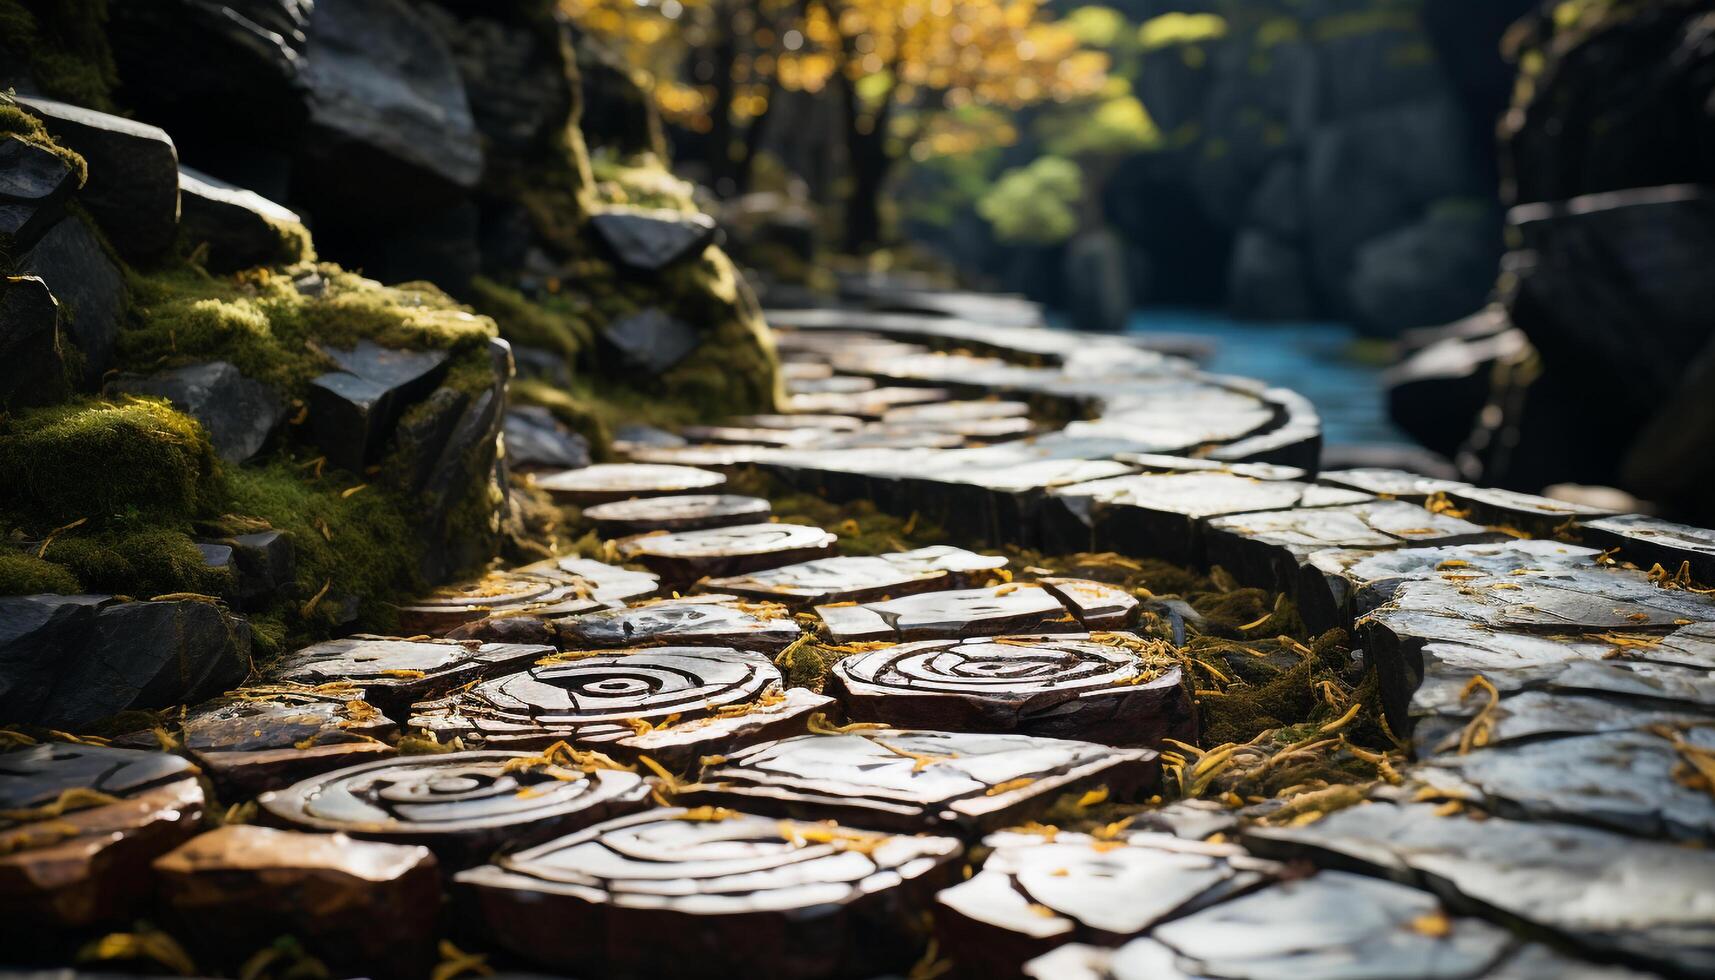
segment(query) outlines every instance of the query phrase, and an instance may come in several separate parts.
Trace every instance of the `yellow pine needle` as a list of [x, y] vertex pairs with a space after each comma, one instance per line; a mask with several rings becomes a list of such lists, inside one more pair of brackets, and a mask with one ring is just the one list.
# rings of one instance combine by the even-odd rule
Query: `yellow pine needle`
[[776, 666], [784, 666], [788, 664], [796, 653], [814, 640], [814, 634], [806, 633], [783, 649], [775, 656], [773, 661]]
[[742, 816], [739, 812], [723, 807], [705, 805], [687, 809], [672, 818], [689, 822], [718, 822], [738, 818]]
[[1237, 628], [1244, 633], [1262, 626], [1273, 618], [1274, 614], [1271, 610], [1252, 622], [1243, 625]]
[[463, 952], [449, 940], [441, 940], [438, 949], [441, 959], [431, 972], [429, 980], [455, 980], [460, 977], [473, 976], [487, 977], [494, 975], [495, 970], [486, 963], [486, 955]]
[[1035, 782], [1035, 779], [1028, 777], [1020, 777], [994, 785], [985, 791], [985, 796], [996, 796], [1027, 787]]
[[822, 735], [839, 735], [890, 730], [891, 726], [880, 723], [857, 723], [838, 725], [831, 723], [824, 712], [816, 712], [811, 714], [807, 722], [808, 731], [813, 734]]
[[1354, 720], [1362, 709], [1362, 703], [1353, 703], [1346, 712], [1337, 719], [1322, 726], [1318, 729], [1318, 733], [1327, 734], [1339, 731]]
[[1487, 745], [1492, 733], [1492, 715], [1500, 700], [1500, 694], [1494, 685], [1483, 674], [1476, 674], [1470, 679], [1461, 692], [1460, 699], [1462, 703], [1480, 690], [1486, 693], [1489, 699], [1461, 732], [1458, 751], [1459, 756], [1467, 754], [1473, 749]]
[[1109, 789], [1104, 785], [1085, 792], [1077, 802], [1077, 808], [1081, 810], [1101, 804], [1109, 798]]
[[331, 587], [331, 578], [325, 580], [323, 586], [306, 602], [300, 608], [301, 617], [307, 619], [312, 616], [321, 602], [327, 594]]
[[662, 783], [661, 789], [670, 794], [676, 794], [684, 790], [688, 785], [667, 770], [660, 764], [647, 755], [638, 755], [639, 761], [659, 778]]
[[365, 483], [354, 486], [342, 491], [340, 495], [342, 499], [348, 499], [368, 488], [369, 484]]
[[141, 930], [133, 933], [110, 933], [85, 945], [78, 953], [76, 959], [80, 962], [126, 961], [149, 960], [181, 976], [194, 977], [200, 973], [194, 962], [180, 944], [168, 934], [153, 930]]
[[87, 787], [73, 787], [62, 791], [52, 802], [31, 808], [0, 810], [0, 820], [23, 823], [58, 818], [69, 812], [122, 802], [119, 798]]

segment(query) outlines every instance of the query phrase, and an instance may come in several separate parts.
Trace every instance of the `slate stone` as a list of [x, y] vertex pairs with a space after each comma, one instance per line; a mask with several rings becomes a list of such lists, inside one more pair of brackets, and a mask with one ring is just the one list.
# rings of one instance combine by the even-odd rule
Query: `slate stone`
[[291, 539], [285, 532], [270, 530], [238, 536], [228, 540], [232, 548], [237, 579], [237, 596], [246, 601], [267, 600], [289, 586], [294, 582], [295, 557]]
[[838, 537], [817, 527], [780, 523], [761, 523], [700, 530], [643, 535], [618, 541], [619, 554], [623, 559], [641, 563], [670, 584], [690, 584], [706, 577], [726, 577], [833, 556]]
[[897, 727], [976, 732], [1011, 732], [1055, 738], [1070, 738], [1125, 747], [1159, 748], [1166, 738], [1195, 743], [1197, 735], [1195, 712], [1177, 657], [1162, 645], [1152, 651], [1139, 638], [1125, 634], [1129, 647], [1094, 642], [1085, 634], [1071, 634], [1064, 637], [1014, 637], [914, 642], [851, 655], [832, 665], [825, 690], [839, 700], [848, 719]]
[[[1494, 813], [1511, 818], [1584, 824], [1644, 838], [1715, 841], [1715, 797], [1704, 789], [1682, 786], [1671, 775], [1685, 761], [1673, 744], [1658, 734], [1634, 731], [1546, 739], [1436, 757], [1417, 770], [1419, 777], [1439, 789], [1448, 789]], [[1687, 743], [1706, 752], [1715, 749], [1715, 733], [1704, 727], [1691, 727], [1683, 737]]]
[[794, 606], [820, 605], [845, 602], [864, 602], [923, 592], [967, 587], [987, 573], [1005, 567], [1005, 557], [981, 555], [954, 547], [942, 545], [872, 556], [837, 556], [730, 577], [710, 579], [699, 587]]
[[521, 472], [538, 469], [564, 470], [588, 466], [591, 460], [588, 440], [564, 426], [546, 409], [536, 406], [512, 406], [506, 411], [504, 430], [507, 465], [510, 471]]
[[180, 167], [181, 225], [186, 243], [191, 248], [207, 245], [203, 263], [212, 272], [222, 274], [297, 258], [282, 240], [290, 226], [301, 224], [301, 219], [292, 211], [252, 191], [240, 188], [188, 167]]
[[1508, 575], [1516, 585], [1518, 578], [1550, 577], [1578, 568], [1594, 568], [1599, 551], [1554, 541], [1508, 540], [1501, 542], [1428, 548], [1404, 548], [1392, 551], [1330, 549], [1312, 553], [1301, 568], [1296, 594], [1301, 614], [1313, 631], [1350, 627], [1355, 620], [1391, 599], [1398, 587], [1406, 581], [1436, 579], [1457, 583]]
[[669, 808], [615, 820], [457, 875], [455, 879], [501, 947], [550, 969], [618, 976], [728, 977], [761, 971], [781, 978], [901, 976], [918, 955], [912, 929], [930, 909], [935, 890], [953, 880], [961, 844], [946, 837], [887, 836], [836, 826], [795, 824], [746, 814], [721, 812], [708, 820], [700, 810]]
[[[494, 532], [477, 532], [453, 522], [454, 509], [474, 493], [505, 504], [507, 489], [500, 453], [508, 386], [513, 374], [509, 345], [503, 339], [491, 338], [488, 346], [493, 373], [488, 387], [476, 393], [459, 415], [417, 490], [428, 546], [419, 562], [425, 581], [443, 581], [455, 570], [472, 567], [490, 559], [499, 549], [499, 534]], [[481, 490], [471, 490], [480, 480]]]
[[617, 501], [583, 509], [583, 517], [596, 522], [598, 533], [609, 538], [659, 531], [676, 532], [766, 522], [773, 506], [766, 499], [737, 495], [685, 495]]
[[0, 597], [0, 715], [21, 721], [38, 710], [43, 691], [50, 690], [63, 658], [84, 649], [93, 633], [95, 618], [101, 608], [115, 601], [110, 595], [35, 595]]
[[1447, 498], [1464, 511], [1468, 519], [1488, 525], [1506, 525], [1540, 536], [1550, 536], [1570, 522], [1612, 516], [1614, 512], [1606, 509], [1498, 488], [1467, 487], [1447, 491]]
[[546, 491], [558, 501], [583, 506], [639, 498], [682, 495], [687, 492], [717, 487], [727, 482], [724, 474], [685, 466], [646, 464], [598, 464], [534, 477], [533, 485]]
[[0, 245], [11, 255], [32, 246], [46, 230], [64, 214], [64, 202], [77, 190], [76, 178], [67, 164], [49, 150], [15, 137], [0, 139]]
[[950, 392], [943, 388], [909, 387], [882, 387], [859, 393], [829, 393], [792, 395], [788, 397], [788, 407], [795, 413], [838, 415], [878, 420], [890, 410], [900, 406], [925, 404], [949, 400]]
[[855, 394], [870, 391], [877, 387], [877, 383], [871, 378], [846, 375], [831, 375], [818, 378], [786, 378], [786, 391], [790, 394], [805, 394], [828, 393]]
[[1050, 520], [1061, 515], [1089, 530], [1080, 533], [1086, 545], [1076, 550], [1090, 550], [1089, 542], [1102, 541], [1102, 549], [1160, 558], [1182, 564], [1201, 564], [1202, 552], [1200, 530], [1205, 519], [1229, 514], [1355, 504], [1372, 499], [1366, 493], [1288, 481], [1261, 481], [1221, 472], [1130, 475], [1060, 488], [1051, 492]]
[[1433, 478], [1402, 470], [1373, 467], [1321, 471], [1316, 478], [1319, 483], [1357, 490], [1378, 496], [1422, 504], [1432, 495], [1466, 488], [1470, 485], [1456, 481]]
[[127, 294], [123, 274], [88, 227], [74, 214], [55, 223], [28, 252], [19, 259], [13, 274], [40, 278], [59, 302], [62, 313], [60, 339], [73, 342], [84, 359], [83, 389], [98, 389], [102, 378], [112, 365]]
[[284, 418], [284, 406], [278, 396], [262, 383], [246, 377], [231, 362], [216, 361], [173, 369], [149, 376], [123, 375], [112, 383], [117, 392], [163, 398], [201, 422], [217, 452], [228, 462], [244, 462], [259, 453]]
[[[1517, 689], [1517, 677], [1503, 677], [1496, 686], [1502, 690], [1500, 700], [1491, 706], [1487, 697], [1460, 697], [1464, 690], [1448, 691], [1453, 672], [1438, 663], [1425, 683], [1431, 690], [1414, 709], [1412, 742], [1419, 759], [1457, 752], [1476, 714], [1484, 712], [1482, 747], [1510, 746], [1547, 738], [1640, 731], [1660, 724], [1678, 728], [1707, 721], [1715, 709], [1695, 702], [1657, 701], [1630, 690], [1578, 694], [1576, 671], [1569, 687], [1561, 687], [1551, 672], [1544, 690]], [[1624, 667], [1611, 671], [1611, 680], [1623, 680]], [[1636, 681], [1611, 687], [1641, 687]]]
[[669, 210], [633, 210], [605, 209], [591, 216], [590, 223], [600, 240], [623, 265], [634, 270], [653, 273], [700, 253], [717, 239], [717, 227], [713, 219], [699, 213], [685, 213]]
[[854, 733], [801, 735], [744, 749], [705, 769], [695, 789], [680, 795], [687, 803], [710, 803], [750, 812], [812, 820], [830, 819], [855, 826], [911, 832], [983, 832], [1019, 823], [1042, 810], [1061, 794], [1105, 785], [1114, 801], [1136, 800], [1153, 788], [1159, 776], [1157, 753], [1142, 749], [1120, 749], [1086, 742], [1011, 734], [979, 734], [905, 730], [880, 730]]
[[410, 405], [432, 392], [447, 368], [447, 352], [390, 350], [363, 339], [351, 350], [330, 349], [325, 352], [341, 370], [321, 375], [311, 382], [308, 399], [315, 440], [334, 464], [357, 473], [379, 458], [400, 417]]
[[1310, 475], [1302, 468], [1264, 463], [1229, 463], [1210, 459], [1175, 456], [1155, 453], [1116, 453], [1114, 459], [1132, 465], [1148, 473], [1211, 472], [1223, 472], [1256, 480], [1274, 480], [1305, 481]]
[[623, 364], [629, 369], [651, 376], [662, 374], [680, 363], [700, 346], [702, 340], [696, 328], [655, 307], [611, 321], [604, 329], [601, 337], [618, 352]]
[[983, 846], [993, 849], [976, 875], [938, 894], [935, 927], [941, 951], [970, 976], [1019, 976], [1026, 962], [1070, 942], [1117, 944], [1150, 931], [1154, 926], [1263, 886], [1281, 872], [1274, 863], [1251, 858], [1235, 846], [1194, 843], [1159, 834], [1133, 832], [1102, 841], [1080, 833], [1040, 834], [1001, 832], [984, 839]]
[[574, 650], [666, 645], [728, 647], [775, 655], [801, 637], [800, 628], [783, 607], [748, 607], [735, 596], [712, 594], [647, 601], [621, 609], [595, 611], [559, 619], [553, 622], [553, 632], [561, 649]]
[[[52, 635], [57, 653], [46, 672], [36, 667], [25, 674], [31, 689], [15, 688], [15, 721], [76, 729], [124, 710], [161, 708], [201, 700], [237, 686], [250, 671], [250, 625], [210, 603], [196, 601], [110, 602], [108, 597], [66, 597], [58, 601], [35, 596], [7, 601], [23, 605], [25, 633], [7, 645], [22, 651]], [[97, 610], [86, 627], [79, 607]]]
[[1715, 531], [1639, 515], [1618, 515], [1580, 521], [1578, 533], [1583, 543], [1602, 548], [1620, 548], [1619, 557], [1646, 569], [1658, 563], [1670, 573], [1676, 573], [1684, 563], [1689, 563], [1692, 577], [1700, 583], [1715, 582]]
[[83, 156], [88, 166], [88, 179], [78, 196], [79, 203], [95, 218], [115, 248], [128, 259], [144, 259], [170, 248], [177, 236], [179, 213], [178, 158], [172, 138], [162, 129], [136, 121], [40, 97], [19, 98], [21, 108], [40, 119], [55, 141]]
[[367, 691], [353, 683], [337, 681], [315, 687], [296, 685], [261, 685], [240, 690], [190, 709], [177, 724], [184, 748], [206, 772], [223, 799], [247, 799], [263, 791], [283, 788], [304, 778], [365, 761], [394, 756], [396, 748], [382, 740], [397, 729], [393, 722], [363, 699]]
[[801, 688], [785, 689], [780, 672], [765, 654], [724, 647], [663, 646], [571, 658], [490, 680], [441, 700], [420, 702], [412, 709], [411, 726], [434, 733], [443, 743], [459, 737], [465, 745], [497, 749], [544, 749], [561, 742], [634, 761], [644, 754], [672, 772], [692, 770], [701, 758], [725, 755], [751, 745], [802, 733], [810, 715], [833, 704], [832, 699]]
[[432, 938], [438, 917], [441, 887], [437, 863], [427, 848], [355, 840], [339, 835], [307, 834], [255, 826], [229, 825], [202, 834], [152, 862], [163, 902], [194, 948], [223, 961], [242, 962], [286, 932], [302, 945], [306, 953], [341, 969], [376, 975], [419, 973], [432, 967], [437, 955]]
[[369, 216], [381, 208], [398, 209], [445, 199], [450, 191], [475, 187], [482, 173], [483, 161], [479, 136], [456, 64], [445, 43], [425, 17], [400, 0], [324, 0], [315, 4], [308, 24], [301, 76], [309, 91], [309, 127], [297, 161], [318, 191], [318, 208], [352, 207]]
[[402, 717], [411, 703], [447, 693], [458, 686], [519, 669], [554, 651], [550, 647], [437, 640], [410, 640], [362, 635], [350, 638], [325, 641], [283, 656], [271, 666], [266, 676], [271, 680], [313, 686], [342, 681], [352, 682], [364, 689], [366, 699], [393, 717]]
[[1458, 909], [1516, 920], [1566, 946], [1598, 956], [1683, 975], [1701, 975], [1715, 968], [1715, 921], [1708, 912], [1715, 904], [1715, 853], [1699, 849], [1634, 839], [1595, 829], [1560, 824], [1434, 815], [1435, 805], [1374, 803], [1342, 810], [1301, 828], [1249, 828], [1242, 840], [1251, 851], [1275, 858], [1306, 858], [1324, 866], [1352, 868], [1427, 887]]
[[17, 409], [52, 403], [63, 399], [69, 392], [59, 330], [60, 306], [43, 280], [35, 277], [6, 277], [0, 284], [0, 408]]
[[1290, 592], [1297, 582], [1300, 565], [1314, 552], [1331, 548], [1385, 550], [1411, 545], [1434, 546], [1480, 542], [1489, 536], [1483, 527], [1434, 513], [1406, 502], [1385, 501], [1301, 510], [1240, 514], [1212, 518], [1205, 523], [1205, 559], [1209, 565], [1220, 565], [1243, 582]]
[[849, 606], [834, 604], [815, 607], [831, 637], [838, 643], [940, 639], [963, 637], [1084, 631], [1084, 627], [1052, 592], [1038, 586], [1019, 586], [1009, 584], [984, 588], [910, 595], [899, 598]]
[[1516, 942], [1506, 930], [1476, 918], [1445, 918], [1435, 896], [1388, 882], [1332, 871], [1278, 884], [1163, 925], [1150, 934], [1112, 950], [1081, 944], [1067, 945], [1027, 964], [1023, 974], [1039, 980], [1186, 980], [1221, 977], [1268, 978], [1298, 976], [1440, 979], [1503, 976], [1487, 971], [1502, 964]]
[[538, 761], [520, 752], [452, 752], [365, 763], [308, 779], [284, 790], [262, 794], [257, 800], [267, 821], [282, 828], [338, 833], [367, 840], [429, 847], [446, 866], [459, 869], [486, 860], [496, 849], [529, 846], [647, 806], [648, 785], [632, 772], [599, 768], [589, 772]]
[[105, 925], [118, 926], [144, 910], [152, 896], [148, 862], [197, 833], [206, 800], [190, 763], [171, 754], [67, 743], [46, 743], [0, 754], [0, 810], [29, 810], [54, 804], [67, 790], [92, 790], [114, 798], [113, 802], [65, 812], [52, 819], [50, 834], [40, 821], [0, 820], [0, 910], [15, 929], [44, 929], [49, 938], [66, 930]]

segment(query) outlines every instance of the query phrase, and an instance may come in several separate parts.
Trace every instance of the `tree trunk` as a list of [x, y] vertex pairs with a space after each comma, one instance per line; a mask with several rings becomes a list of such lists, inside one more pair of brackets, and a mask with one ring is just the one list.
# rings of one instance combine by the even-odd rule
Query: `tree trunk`
[[863, 117], [853, 82], [842, 72], [840, 85], [844, 115], [846, 144], [851, 183], [850, 193], [845, 203], [845, 243], [848, 250], [855, 253], [869, 250], [881, 244], [883, 230], [880, 209], [880, 196], [893, 163], [887, 149], [887, 129], [891, 104], [891, 92], [875, 115], [866, 121]]
[[714, 96], [710, 108], [710, 129], [707, 154], [710, 185], [719, 197], [729, 197], [733, 191], [733, 163], [732, 154], [733, 128], [732, 113], [736, 90], [734, 71], [738, 55], [737, 25], [733, 23], [736, 12], [728, 4], [722, 3], [715, 6], [715, 18], [720, 27], [718, 38], [709, 55], [713, 63]]

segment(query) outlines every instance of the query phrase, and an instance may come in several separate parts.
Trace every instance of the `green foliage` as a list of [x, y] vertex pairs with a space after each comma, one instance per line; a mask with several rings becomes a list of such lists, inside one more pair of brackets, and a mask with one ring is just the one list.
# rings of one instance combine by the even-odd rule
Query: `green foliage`
[[993, 227], [998, 240], [1012, 243], [1047, 245], [1064, 241], [1077, 230], [1076, 206], [1083, 193], [1083, 174], [1075, 162], [1056, 156], [1044, 156], [1023, 167], [1006, 171], [978, 204], [978, 211]]
[[1123, 154], [1157, 148], [1164, 142], [1161, 132], [1141, 102], [1133, 95], [1124, 79], [1113, 79], [1108, 93], [1095, 102], [1077, 105], [1070, 110], [1043, 117], [1038, 129], [1048, 153], [1064, 157], [1076, 157], [1099, 154]]
[[1191, 44], [1215, 40], [1225, 37], [1228, 31], [1227, 21], [1219, 15], [1206, 13], [1198, 14], [1171, 12], [1157, 16], [1145, 22], [1138, 28], [1138, 41], [1145, 50], [1152, 50], [1184, 44]]
[[117, 72], [106, 38], [107, 0], [0, 0], [0, 35], [14, 54], [26, 57], [31, 75], [45, 94], [58, 99], [106, 111], [115, 109], [110, 95], [117, 82]]
[[1129, 32], [1129, 25], [1123, 13], [1109, 7], [1092, 5], [1073, 9], [1063, 20], [1083, 45], [1096, 48], [1109, 49], [1119, 46]]
[[233, 584], [227, 571], [209, 567], [191, 537], [183, 531], [169, 527], [147, 526], [88, 534], [79, 529], [55, 538], [46, 548], [44, 558], [64, 568], [91, 591], [147, 597], [184, 592], [218, 596], [229, 592]]
[[551, 296], [540, 302], [533, 302], [517, 290], [479, 275], [472, 280], [470, 287], [473, 308], [496, 321], [501, 335], [514, 344], [543, 349], [559, 353], [569, 360], [574, 359], [588, 349], [593, 340], [592, 331], [584, 318], [579, 316], [569, 301], [559, 296]]
[[0, 428], [0, 471], [9, 490], [0, 506], [5, 522], [41, 533], [83, 519], [96, 526], [141, 522], [184, 522], [203, 512], [218, 494], [217, 458], [196, 421], [155, 399], [129, 399], [119, 403], [82, 399], [65, 404], [34, 410], [9, 419]]

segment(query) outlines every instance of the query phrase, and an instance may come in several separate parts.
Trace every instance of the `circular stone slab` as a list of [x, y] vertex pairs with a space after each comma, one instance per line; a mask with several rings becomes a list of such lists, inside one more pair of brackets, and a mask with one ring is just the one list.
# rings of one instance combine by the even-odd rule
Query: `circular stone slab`
[[459, 874], [455, 884], [470, 891], [499, 944], [548, 967], [597, 975], [729, 977], [755, 974], [760, 963], [772, 977], [901, 975], [917, 954], [911, 936], [937, 889], [951, 882], [960, 844], [945, 837], [888, 836], [819, 824], [805, 825], [702, 807], [698, 810], [664, 809], [616, 820]]
[[913, 642], [850, 656], [836, 663], [828, 679], [828, 693], [840, 699], [850, 720], [947, 731], [1010, 732], [1131, 747], [1158, 747], [1164, 737], [1195, 742], [1196, 729], [1193, 705], [1176, 656], [1164, 646], [1158, 653], [1138, 639], [1133, 648], [1104, 645], [1081, 637]]
[[721, 473], [691, 467], [661, 464], [622, 463], [597, 465], [536, 476], [534, 485], [548, 492], [559, 502], [586, 506], [635, 498], [668, 496], [720, 486], [727, 481]]
[[761, 498], [736, 495], [686, 495], [635, 499], [597, 505], [586, 509], [583, 516], [597, 523], [598, 532], [604, 537], [616, 537], [656, 531], [688, 531], [765, 522], [771, 512], [771, 503]]
[[621, 556], [627, 560], [637, 560], [670, 582], [691, 582], [706, 576], [729, 576], [832, 556], [838, 539], [835, 535], [815, 526], [766, 523], [629, 538], [618, 543]]
[[643, 807], [649, 789], [641, 777], [627, 771], [601, 770], [589, 773], [541, 764], [507, 771], [507, 763], [533, 758], [525, 754], [502, 752], [459, 752], [374, 762], [318, 776], [284, 790], [262, 794], [257, 800], [272, 822], [288, 828], [336, 832], [384, 842], [424, 844], [445, 861], [460, 866], [480, 861], [499, 846], [538, 842]]

